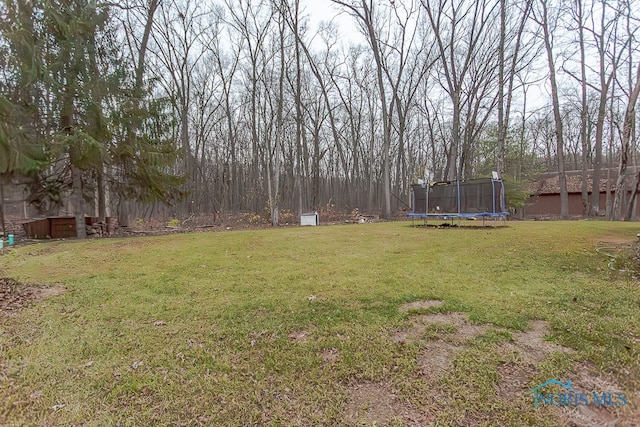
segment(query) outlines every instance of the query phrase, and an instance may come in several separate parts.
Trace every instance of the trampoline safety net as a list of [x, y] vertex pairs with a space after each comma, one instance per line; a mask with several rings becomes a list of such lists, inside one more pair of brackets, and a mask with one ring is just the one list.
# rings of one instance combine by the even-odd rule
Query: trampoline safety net
[[507, 215], [504, 193], [504, 185], [502, 180], [488, 179], [476, 179], [478, 180], [439, 182], [435, 182], [425, 186], [418, 184], [412, 184], [413, 202], [412, 208], [413, 214], [438, 215], [463, 215], [484, 214]]

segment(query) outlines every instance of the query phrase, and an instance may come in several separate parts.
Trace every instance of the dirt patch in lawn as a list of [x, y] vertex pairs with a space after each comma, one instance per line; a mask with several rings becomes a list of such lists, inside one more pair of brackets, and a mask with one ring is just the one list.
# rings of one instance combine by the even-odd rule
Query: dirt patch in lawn
[[294, 331], [288, 334], [288, 337], [291, 342], [296, 343], [304, 343], [308, 340], [309, 334], [309, 332], [305, 330], [301, 330], [299, 331]]
[[[505, 329], [486, 324], [471, 323], [464, 313], [432, 313], [412, 316], [408, 327], [393, 333], [391, 339], [398, 343], [417, 343], [422, 346], [416, 360], [427, 383], [434, 385], [453, 367], [453, 362], [457, 354], [468, 347], [469, 341], [487, 332], [490, 328], [505, 333]], [[502, 401], [519, 401], [527, 406], [533, 404], [533, 398], [530, 392], [533, 380], [539, 372], [538, 365], [552, 355], [558, 353], [573, 354], [574, 350], [544, 339], [552, 333], [545, 321], [536, 320], [530, 322], [526, 331], [510, 331], [511, 340], [497, 343], [495, 349], [496, 357], [504, 362], [497, 366], [498, 377], [495, 386], [496, 396]], [[627, 394], [627, 400], [630, 404], [620, 407], [579, 406], [570, 408], [555, 408], [559, 423], [575, 426], [616, 425], [639, 425], [632, 422], [640, 418], [640, 414], [632, 403], [640, 400], [640, 396]], [[571, 378], [575, 390], [584, 390], [591, 396], [593, 392], [605, 393], [624, 392], [618, 385], [599, 374], [593, 365], [585, 363], [576, 367], [576, 371]]]
[[349, 387], [350, 397], [344, 409], [345, 420], [347, 424], [356, 425], [380, 425], [399, 424], [407, 426], [422, 426], [432, 421], [426, 413], [422, 413], [413, 408], [410, 404], [401, 400], [394, 391], [385, 385], [368, 382], [356, 383]]
[[[573, 395], [584, 394], [590, 405], [581, 404], [555, 407], [556, 415], [560, 424], [580, 427], [603, 426], [639, 426], [640, 410], [637, 406], [640, 397], [637, 392], [629, 393], [590, 363], [582, 362], [576, 366], [573, 373], [569, 373], [557, 380], [564, 382], [570, 380], [572, 389], [566, 391]], [[537, 365], [553, 353], [562, 353], [573, 354], [574, 350], [547, 341], [543, 338], [551, 333], [546, 322], [542, 321], [531, 321], [526, 332], [512, 332], [513, 341], [499, 345], [498, 352], [505, 358], [511, 361], [498, 367], [499, 380], [496, 384], [496, 394], [503, 399], [530, 395], [533, 379], [538, 373]], [[594, 392], [603, 401], [610, 399], [606, 405], [594, 404]], [[626, 405], [614, 406], [621, 403], [617, 393], [625, 393]], [[543, 393], [563, 392], [561, 390], [545, 389]]]
[[499, 382], [495, 385], [498, 396], [505, 398], [509, 396], [524, 395], [530, 390], [530, 383], [537, 372], [537, 365], [550, 355], [557, 352], [566, 353], [573, 353], [573, 350], [545, 340], [545, 336], [549, 335], [550, 331], [546, 322], [542, 321], [531, 321], [529, 325], [529, 330], [522, 332], [511, 332], [513, 340], [502, 344], [498, 348], [498, 352], [503, 359], [510, 361], [498, 367]]
[[418, 365], [422, 368], [422, 373], [428, 380], [433, 381], [437, 380], [443, 373], [451, 367], [451, 363], [456, 353], [464, 348], [463, 346], [456, 345], [442, 341], [438, 341], [427, 344], [427, 348], [420, 353], [417, 358]]
[[430, 314], [413, 316], [411, 320], [411, 326], [406, 330], [395, 331], [391, 337], [392, 341], [400, 343], [404, 342], [427, 341], [429, 337], [439, 339], [445, 339], [454, 343], [463, 343], [478, 336], [489, 329], [489, 325], [474, 324], [470, 322], [465, 314], [459, 313], [434, 313]]
[[514, 396], [523, 396], [530, 388], [529, 386], [530, 382], [537, 372], [535, 365], [527, 364], [507, 363], [499, 366], [497, 369], [499, 380], [496, 386], [496, 392], [498, 397], [502, 399], [513, 399]]
[[335, 348], [324, 348], [320, 353], [320, 357], [323, 363], [326, 364], [334, 364], [338, 361], [339, 355], [339, 351]]
[[529, 329], [524, 332], [512, 332], [513, 341], [505, 345], [505, 350], [510, 351], [517, 352], [520, 357], [525, 361], [530, 362], [541, 362], [549, 355], [555, 352], [573, 353], [573, 350], [545, 340], [544, 337], [551, 333], [546, 322], [542, 321], [533, 321], [529, 323]]
[[[603, 426], [639, 426], [640, 410], [638, 403], [640, 397], [637, 391], [632, 393], [622, 388], [617, 382], [606, 375], [598, 372], [597, 368], [592, 363], [584, 362], [575, 367], [575, 371], [571, 376], [571, 383], [574, 393], [585, 393], [588, 399], [593, 402], [595, 392], [599, 398], [603, 402], [610, 398], [608, 405], [594, 405], [562, 408], [558, 408], [558, 418], [567, 424], [578, 427]], [[627, 405], [613, 406], [622, 402], [617, 394], [623, 393]]]
[[47, 285], [41, 285], [25, 284], [10, 278], [4, 277], [0, 277], [0, 316], [12, 314], [27, 306], [32, 302], [59, 295], [66, 290], [60, 287], [54, 287]]
[[432, 383], [436, 381], [449, 369], [456, 354], [465, 348], [466, 342], [484, 333], [489, 329], [489, 325], [472, 324], [464, 313], [435, 313], [413, 316], [411, 320], [411, 325], [408, 329], [395, 332], [391, 338], [396, 343], [418, 342], [424, 345], [424, 349], [417, 355], [417, 362], [420, 367], [425, 378]]
[[417, 301], [409, 303], [406, 303], [400, 306], [399, 309], [400, 312], [407, 312], [417, 310], [424, 310], [429, 309], [433, 307], [439, 307], [443, 305], [443, 301], [437, 300], [426, 300], [422, 301]]

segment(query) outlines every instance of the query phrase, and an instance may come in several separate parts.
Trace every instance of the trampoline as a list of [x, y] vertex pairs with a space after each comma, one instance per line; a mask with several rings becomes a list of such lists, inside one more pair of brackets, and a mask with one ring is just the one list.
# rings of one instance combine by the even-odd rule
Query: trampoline
[[504, 182], [500, 179], [487, 178], [463, 181], [432, 182], [427, 185], [421, 184], [412, 184], [412, 212], [407, 214], [412, 220], [423, 219], [426, 226], [429, 219], [459, 220], [464, 219], [482, 219], [484, 225], [485, 218], [494, 219], [494, 227], [498, 220], [505, 221], [508, 214], [505, 199]]

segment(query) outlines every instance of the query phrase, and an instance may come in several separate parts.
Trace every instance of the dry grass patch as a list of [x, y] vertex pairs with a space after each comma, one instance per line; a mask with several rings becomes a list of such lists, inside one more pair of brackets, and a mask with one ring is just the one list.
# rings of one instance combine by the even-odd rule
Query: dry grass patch
[[444, 331], [448, 340], [457, 343], [463, 343], [478, 336], [489, 329], [489, 325], [484, 325], [471, 323], [466, 315], [462, 313], [431, 313], [431, 314], [412, 316], [410, 320], [411, 324], [410, 328], [394, 332], [391, 338], [394, 342], [400, 343], [405, 342], [425, 341], [425, 338], [432, 338], [443, 339], [440, 333]]
[[506, 363], [498, 366], [497, 371], [499, 379], [496, 385], [496, 392], [498, 397], [502, 399], [510, 399], [518, 395], [522, 396], [530, 389], [530, 385], [532, 380], [538, 372], [534, 364], [522, 363]]
[[403, 304], [399, 308], [399, 312], [409, 312], [414, 311], [425, 310], [430, 309], [434, 307], [440, 307], [443, 305], [443, 301], [437, 300], [425, 300], [421, 301], [417, 301]]
[[422, 373], [431, 384], [441, 377], [443, 373], [449, 369], [456, 354], [465, 347], [459, 345], [455, 345], [442, 341], [434, 341], [429, 343], [425, 349], [421, 351], [417, 358], [418, 365], [422, 368]]
[[[395, 332], [391, 338], [396, 343], [418, 343], [424, 347], [415, 359], [427, 383], [435, 387], [441, 384], [441, 379], [447, 374], [457, 376], [450, 371], [457, 369], [452, 363], [459, 355], [471, 348], [471, 341], [488, 332], [492, 326], [470, 323], [466, 315], [459, 313], [434, 313], [426, 315], [420, 315], [411, 317], [411, 327], [407, 330]], [[506, 361], [496, 366], [497, 377], [494, 386], [496, 398], [504, 402], [514, 401], [514, 405], [529, 405], [526, 400], [532, 386], [532, 382], [540, 373], [539, 364], [558, 354], [575, 355], [575, 350], [550, 342], [545, 339], [551, 333], [547, 322], [536, 320], [530, 322], [527, 331], [508, 331], [503, 328], [493, 327], [494, 332], [510, 335], [510, 340], [498, 342], [494, 349], [497, 359]], [[554, 408], [556, 421], [564, 425], [585, 427], [596, 426], [637, 425], [629, 424], [632, 420], [637, 420], [639, 414], [630, 405], [623, 408], [578, 406], [573, 408]], [[619, 385], [598, 375], [592, 364], [582, 363], [578, 367], [573, 384], [576, 390], [597, 390], [603, 392], [615, 392], [623, 389]], [[480, 423], [488, 414], [471, 412], [458, 418], [457, 423], [461, 425]], [[379, 422], [374, 411], [367, 422]], [[445, 399], [440, 390], [435, 390], [433, 394]], [[366, 396], [365, 391], [372, 388], [369, 384], [361, 393]], [[394, 406], [389, 404], [383, 407], [388, 408]]]
[[403, 426], [426, 426], [431, 420], [424, 412], [415, 410], [409, 403], [403, 401], [386, 385], [368, 382], [352, 384], [349, 388], [349, 399], [344, 409], [344, 420], [348, 425], [369, 426], [373, 425], [382, 426], [396, 425]]
[[518, 352], [521, 356], [534, 362], [539, 362], [549, 355], [555, 352], [573, 353], [573, 350], [545, 340], [546, 336], [550, 335], [550, 331], [547, 322], [537, 320], [529, 323], [529, 330], [522, 332], [512, 332], [513, 342], [506, 348]]
[[[640, 425], [640, 393], [636, 392], [626, 393], [627, 405], [618, 407], [610, 406], [585, 406], [558, 408], [557, 413], [558, 419], [562, 422], [572, 426], [583, 427], [601, 426], [608, 427], [636, 427]], [[622, 386], [605, 373], [599, 371], [592, 363], [582, 362], [576, 366], [575, 372], [571, 376], [572, 387], [578, 392], [583, 391], [589, 393], [597, 392], [600, 396], [604, 393], [616, 394], [624, 390]]]
[[310, 332], [305, 330], [301, 330], [297, 331], [293, 331], [288, 334], [288, 337], [291, 342], [299, 344], [307, 342], [309, 338]]
[[550, 334], [548, 324], [543, 321], [537, 320], [529, 322], [529, 330], [522, 332], [511, 332], [512, 340], [508, 342], [500, 344], [497, 350], [500, 357], [508, 361], [498, 367], [499, 380], [496, 385], [497, 395], [503, 398], [516, 395], [525, 395], [531, 387], [531, 381], [539, 372], [537, 365], [555, 352], [573, 354], [573, 350], [548, 341], [543, 339]]
[[320, 353], [320, 357], [323, 363], [331, 365], [334, 364], [338, 361], [340, 353], [339, 352], [336, 348], [324, 348]]

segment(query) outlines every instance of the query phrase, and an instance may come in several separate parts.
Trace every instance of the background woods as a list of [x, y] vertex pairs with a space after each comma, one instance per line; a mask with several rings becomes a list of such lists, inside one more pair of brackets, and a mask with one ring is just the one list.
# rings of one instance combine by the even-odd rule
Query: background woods
[[[569, 216], [567, 171], [579, 171], [582, 215], [632, 219], [639, 180], [635, 118], [639, 87], [638, 6], [635, 1], [565, 0], [330, 0], [314, 3], [303, 0], [233, 0], [198, 2], [179, 0], [129, 0], [113, 3], [78, 0], [6, 0], [0, 4], [0, 200], [22, 198], [41, 213], [116, 217], [125, 225], [128, 218], [162, 212], [182, 219], [194, 214], [256, 213], [278, 225], [283, 214], [325, 209], [379, 212], [388, 218], [409, 204], [410, 183], [420, 178], [443, 180], [483, 177], [499, 169], [508, 183], [511, 206], [520, 207], [533, 179], [542, 172], [557, 172], [562, 216]], [[19, 196], [4, 197], [2, 188], [21, 184]]]

